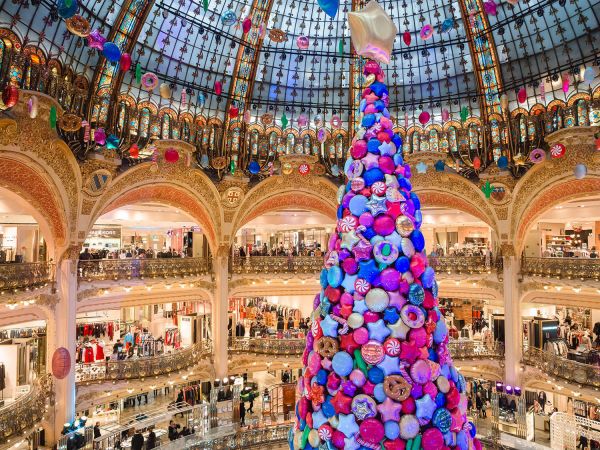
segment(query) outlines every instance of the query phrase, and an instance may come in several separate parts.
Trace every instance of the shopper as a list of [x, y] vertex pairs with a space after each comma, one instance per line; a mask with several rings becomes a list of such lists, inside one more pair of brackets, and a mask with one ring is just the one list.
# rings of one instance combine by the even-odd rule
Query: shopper
[[177, 429], [181, 426], [180, 425], [175, 423], [172, 419], [169, 424], [168, 431], [168, 436], [169, 440], [173, 441], [177, 439], [179, 437]]
[[96, 422], [95, 427], [94, 425], [93, 431], [94, 439], [99, 438], [101, 435], [100, 426], [100, 422]]
[[138, 428], [132, 438], [131, 445], [131, 450], [143, 450], [144, 444], [144, 438], [140, 430]]
[[240, 424], [241, 426], [245, 426], [245, 419], [246, 411], [244, 401], [240, 402]]
[[148, 436], [146, 443], [146, 450], [151, 450], [157, 447], [157, 440], [156, 435], [153, 428], [152, 428]]
[[476, 398], [476, 408], [478, 413], [478, 417], [482, 417], [481, 412], [482, 414], [482, 408], [483, 402], [479, 393], [477, 393]]

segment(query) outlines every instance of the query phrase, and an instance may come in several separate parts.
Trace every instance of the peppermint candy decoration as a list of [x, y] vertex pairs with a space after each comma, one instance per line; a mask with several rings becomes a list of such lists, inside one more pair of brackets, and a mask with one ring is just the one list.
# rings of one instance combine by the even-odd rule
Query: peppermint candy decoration
[[358, 221], [356, 217], [352, 215], [348, 215], [338, 221], [338, 227], [340, 232], [346, 233], [356, 229], [357, 225], [358, 225]]
[[552, 157], [553, 158], [559, 158], [563, 157], [566, 151], [566, 147], [562, 144], [558, 143], [556, 144], [550, 148], [550, 153]]
[[312, 322], [311, 327], [311, 332], [313, 336], [313, 337], [317, 337], [319, 335], [320, 329], [320, 325], [319, 320], [316, 320]]
[[310, 171], [310, 167], [308, 164], [304, 163], [299, 166], [298, 170], [301, 175], [307, 175]]
[[332, 430], [330, 426], [326, 426], [326, 424], [321, 426], [318, 430], [318, 435], [321, 440], [327, 442], [331, 440], [332, 436]]
[[386, 354], [392, 357], [398, 356], [400, 354], [401, 350], [401, 346], [399, 341], [395, 338], [388, 338], [384, 343], [384, 350]]
[[360, 278], [358, 278], [355, 282], [355, 289], [359, 294], [364, 295], [370, 290], [370, 283], [364, 279]]
[[376, 181], [371, 187], [371, 192], [379, 196], [383, 195], [386, 191], [386, 187], [385, 183], [381, 181]]

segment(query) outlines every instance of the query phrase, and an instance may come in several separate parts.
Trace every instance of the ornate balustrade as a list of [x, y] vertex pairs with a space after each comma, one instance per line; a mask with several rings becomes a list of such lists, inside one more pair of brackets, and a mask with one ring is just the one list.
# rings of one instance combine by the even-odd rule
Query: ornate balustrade
[[323, 257], [298, 256], [294, 257], [251, 256], [243, 258], [236, 257], [232, 259], [230, 272], [234, 274], [266, 274], [289, 273], [316, 273], [320, 272], [324, 265]]
[[448, 344], [448, 348], [452, 356], [455, 360], [476, 359], [484, 358], [499, 359], [504, 357], [504, 348], [502, 344], [498, 342], [493, 343], [490, 345], [480, 342], [468, 340], [451, 340]]
[[434, 268], [437, 273], [458, 274], [490, 274], [495, 271], [502, 271], [502, 259], [491, 260], [486, 262], [486, 256], [446, 256], [442, 257], [430, 256], [428, 258], [429, 265]]
[[229, 350], [233, 352], [266, 354], [273, 355], [301, 355], [305, 347], [305, 339], [300, 339], [296, 338], [292, 339], [262, 338], [253, 338], [235, 337], [230, 339]]
[[0, 264], [0, 295], [7, 293], [14, 293], [19, 291], [43, 286], [54, 280], [54, 265], [46, 262], [39, 262], [37, 263], [14, 263]]
[[90, 281], [97, 280], [111, 280], [157, 278], [182, 277], [207, 274], [210, 270], [210, 260], [203, 258], [151, 258], [145, 259], [112, 259], [94, 260], [80, 260], [78, 264], [78, 276], [80, 280]]
[[523, 257], [521, 264], [521, 274], [523, 275], [544, 277], [562, 279], [570, 279], [591, 280], [600, 281], [600, 259], [590, 258], [556, 258], [552, 257], [546, 258], [541, 258]]
[[600, 366], [596, 365], [580, 363], [576, 361], [570, 360], [533, 347], [527, 346], [523, 348], [523, 355], [522, 359], [525, 364], [538, 368], [543, 372], [549, 375], [564, 379], [564, 380], [582, 385], [596, 388], [600, 388]]
[[43, 417], [46, 411], [47, 401], [52, 401], [53, 397], [52, 384], [52, 375], [43, 375], [35, 380], [31, 387], [30, 392], [21, 396], [15, 401], [6, 405], [0, 409], [0, 444], [4, 444], [11, 436], [19, 434], [35, 426]]
[[198, 363], [201, 359], [210, 357], [211, 349], [210, 343], [204, 342], [188, 348], [153, 357], [130, 358], [123, 360], [111, 360], [104, 362], [99, 362], [88, 364], [76, 364], [76, 383], [109, 380], [108, 381], [134, 379], [163, 375], [193, 366]]

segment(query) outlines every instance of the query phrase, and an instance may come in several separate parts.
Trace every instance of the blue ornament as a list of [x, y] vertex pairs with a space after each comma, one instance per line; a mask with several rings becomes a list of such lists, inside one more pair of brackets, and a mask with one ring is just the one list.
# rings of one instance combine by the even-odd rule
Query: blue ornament
[[381, 144], [381, 142], [377, 139], [370, 139], [368, 142], [367, 147], [368, 145], [368, 150], [370, 153], [379, 154], [379, 147]]
[[201, 157], [200, 162], [200, 166], [205, 169], [209, 167], [209, 159], [207, 154], [203, 154]]
[[384, 381], [385, 375], [382, 369], [378, 368], [380, 367], [373, 367], [369, 368], [367, 376], [369, 381], [374, 384], [382, 383]]
[[379, 168], [375, 167], [368, 170], [363, 174], [363, 178], [366, 186], [370, 186], [376, 182], [379, 181], [384, 181], [385, 179], [385, 174]]
[[444, 407], [446, 402], [445, 398], [445, 394], [441, 392], [438, 392], [435, 399], [436, 405], [440, 408]]
[[451, 424], [452, 422], [452, 418], [450, 412], [445, 408], [438, 408], [433, 414], [432, 419], [432, 423], [443, 433], [447, 433], [450, 429]]
[[441, 33], [448, 32], [454, 28], [454, 18], [448, 18], [443, 21], [441, 27]]
[[316, 382], [320, 385], [325, 385], [327, 382], [328, 373], [327, 372], [325, 369], [322, 369], [318, 371], [316, 377]]
[[377, 402], [381, 403], [384, 402], [387, 397], [384, 390], [384, 386], [383, 383], [380, 383], [376, 384], [373, 390], [373, 395], [377, 401]]
[[384, 320], [388, 323], [390, 323], [394, 324], [398, 321], [400, 317], [396, 308], [392, 306], [387, 308], [386, 308], [384, 312]]
[[340, 4], [339, 0], [318, 0], [318, 4], [321, 9], [329, 16], [334, 19], [339, 9]]
[[388, 94], [388, 90], [385, 84], [384, 84], [380, 82], [377, 82], [373, 83], [369, 86], [371, 90], [376, 96], [381, 98], [384, 94]]
[[402, 273], [406, 272], [410, 270], [410, 260], [409, 258], [405, 256], [401, 256], [401, 257], [397, 259], [395, 263], [395, 267], [398, 272]]
[[436, 344], [440, 344], [440, 343], [444, 342], [445, 339], [448, 333], [448, 330], [446, 325], [445, 320], [440, 320], [436, 323], [436, 327], [433, 334], [433, 339]]
[[255, 161], [251, 161], [249, 164], [248, 169], [251, 174], [258, 174], [260, 171], [260, 167], [259, 163]]
[[360, 195], [356, 195], [349, 201], [349, 207], [350, 211], [354, 216], [358, 217], [362, 214], [368, 211], [367, 203], [368, 201], [367, 197]]
[[59, 16], [64, 19], [68, 19], [72, 17], [78, 12], [79, 6], [77, 0], [59, 0], [57, 3], [57, 12]]
[[470, 431], [469, 432], [472, 438], [475, 438], [477, 433], [475, 424], [473, 422], [469, 422], [470, 427]]
[[397, 148], [401, 148], [403, 143], [402, 137], [400, 135], [396, 134], [395, 133], [392, 137], [392, 142], [395, 144]]
[[[382, 112], [386, 110], [385, 103], [381, 100], [377, 100], [374, 104], [374, 105], [377, 110], [377, 111]], [[385, 113], [384, 114], [385, 116]]]
[[345, 351], [342, 351], [335, 354], [332, 360], [332, 367], [335, 373], [339, 375], [344, 377], [349, 375], [352, 371], [354, 362], [352, 357]]
[[497, 161], [497, 165], [499, 169], [503, 170], [508, 168], [508, 158], [505, 156], [501, 156]]
[[363, 127], [368, 128], [375, 124], [376, 120], [376, 118], [374, 114], [368, 114], [364, 116], [361, 123]]
[[119, 146], [119, 139], [116, 135], [110, 134], [106, 139], [106, 145], [107, 149], [117, 149]]
[[337, 213], [337, 217], [338, 219], [342, 219], [343, 215], [344, 209], [342, 205], [341, 204], [338, 208]]
[[205, 102], [206, 102], [206, 98], [204, 94], [203, 93], [199, 93], [197, 97], [198, 105], [200, 106], [204, 106]]
[[120, 61], [121, 53], [119, 47], [115, 44], [108, 41], [104, 43], [102, 52], [105, 57], [108, 61], [116, 63]]
[[424, 289], [419, 285], [415, 283], [414, 283], [410, 285], [408, 297], [410, 303], [418, 306], [422, 304], [424, 300]]
[[419, 230], [414, 230], [411, 234], [411, 240], [416, 251], [421, 252], [425, 247], [425, 239], [421, 231]]
[[340, 267], [338, 266], [331, 266], [333, 267], [329, 268], [327, 278], [328, 282], [331, 287], [335, 288], [339, 287], [343, 280], [344, 275]]
[[464, 430], [460, 430], [456, 435], [457, 444], [456, 446], [461, 450], [468, 450], [469, 446], [468, 440], [468, 436]]
[[411, 199], [416, 210], [419, 209], [421, 209], [421, 205], [419, 197], [414, 193], [411, 193], [410, 195], [410, 199]]
[[289, 450], [294, 450], [294, 428], [293, 426], [289, 428], [288, 435], [288, 442]]
[[224, 12], [221, 16], [221, 21], [224, 26], [230, 26], [236, 23], [237, 19], [235, 12], [229, 9]]
[[320, 283], [322, 287], [322, 288], [326, 288], [328, 285], [328, 270], [324, 268], [323, 268], [320, 274]]
[[423, 274], [421, 276], [421, 281], [424, 288], [429, 289], [431, 288], [435, 279], [435, 272], [432, 268], [428, 266], [425, 270]]
[[444, 161], [440, 160], [438, 160], [434, 165], [436, 171], [439, 172], [443, 172], [445, 168], [445, 164]]
[[321, 409], [325, 417], [328, 418], [335, 416], [335, 409], [333, 405], [331, 403], [331, 398], [332, 398], [329, 394], [326, 398], [325, 402], [322, 404]]
[[363, 233], [362, 233], [365, 238], [370, 240], [372, 238], [376, 235], [375, 231], [370, 227], [366, 229], [368, 230], [363, 231]]
[[393, 440], [399, 437], [400, 433], [400, 427], [398, 422], [392, 421], [391, 420], [384, 423], [384, 427], [385, 433], [386, 438]]

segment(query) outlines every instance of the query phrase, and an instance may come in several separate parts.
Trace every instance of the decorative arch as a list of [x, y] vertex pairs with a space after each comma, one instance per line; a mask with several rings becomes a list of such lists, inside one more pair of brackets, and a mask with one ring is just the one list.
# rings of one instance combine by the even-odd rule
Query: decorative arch
[[571, 107], [572, 106], [579, 100], [584, 99], [582, 100], [590, 101], [590, 97], [589, 93], [583, 92], [576, 92], [570, 96], [567, 102], [567, 106]]

